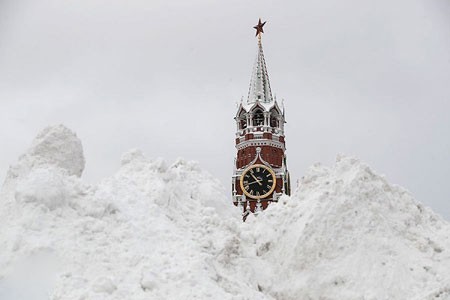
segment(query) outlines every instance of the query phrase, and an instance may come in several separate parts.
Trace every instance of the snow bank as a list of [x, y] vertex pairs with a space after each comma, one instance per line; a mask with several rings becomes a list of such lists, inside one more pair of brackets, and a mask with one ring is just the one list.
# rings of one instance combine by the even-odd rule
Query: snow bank
[[18, 202], [33, 202], [40, 203], [50, 209], [54, 209], [58, 207], [66, 205], [69, 199], [68, 190], [64, 181], [64, 177], [56, 170], [45, 168], [35, 168], [17, 184], [15, 197]]
[[19, 179], [27, 176], [34, 168], [45, 168], [50, 167], [59, 172], [69, 175], [80, 177], [84, 169], [85, 161], [81, 142], [74, 132], [62, 125], [48, 127], [43, 130], [36, 136], [27, 152], [21, 156], [16, 164], [9, 168], [4, 185], [14, 184]]
[[368, 166], [353, 158], [339, 157], [333, 169], [317, 165], [310, 169], [291, 199], [285, 198], [282, 203], [273, 206], [261, 216], [249, 219], [247, 231], [255, 241], [255, 246], [266, 269], [273, 275], [268, 278], [261, 276], [262, 287], [277, 299], [410, 299], [433, 287], [447, 284], [450, 280], [450, 226], [438, 216], [414, 200], [408, 192], [400, 187], [391, 185], [382, 177], [373, 172]]
[[0, 195], [0, 299], [65, 299], [396, 299], [450, 299], [450, 225], [416, 201], [403, 189], [392, 185], [361, 162], [352, 158], [340, 157], [332, 168], [313, 166], [292, 198], [287, 197], [261, 214], [242, 223], [238, 211], [233, 208], [220, 183], [195, 163], [179, 159], [170, 165], [161, 159], [148, 159], [140, 150], [133, 150], [123, 155], [119, 171], [95, 186], [85, 185], [80, 178], [84, 165], [81, 143], [71, 131], [61, 126], [48, 128], [38, 136], [31, 148], [10, 171]]
[[84, 169], [85, 161], [81, 142], [74, 132], [62, 125], [50, 126], [41, 131], [33, 141], [26, 153], [19, 157], [18, 162], [9, 169], [0, 195], [4, 200], [3, 206], [14, 210], [10, 200], [14, 197], [18, 202], [33, 202], [41, 204], [50, 209], [54, 209], [74, 201], [77, 193], [81, 192], [79, 186], [83, 184], [79, 179]]
[[68, 175], [72, 175], [81, 176], [84, 169], [85, 163], [81, 141], [77, 138], [76, 134], [69, 129], [62, 125], [56, 126], [49, 126], [37, 135], [26, 155], [22, 159], [26, 158], [28, 162], [33, 166], [42, 165], [51, 165], [67, 171]]

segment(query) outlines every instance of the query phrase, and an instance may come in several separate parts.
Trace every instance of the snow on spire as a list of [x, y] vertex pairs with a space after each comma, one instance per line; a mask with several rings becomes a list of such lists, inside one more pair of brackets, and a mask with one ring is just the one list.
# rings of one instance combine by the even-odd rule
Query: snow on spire
[[256, 60], [254, 66], [251, 80], [250, 84], [248, 97], [247, 102], [249, 104], [258, 101], [265, 103], [269, 103], [273, 101], [272, 93], [271, 92], [268, 73], [267, 68], [264, 57], [263, 49], [261, 39], [261, 33], [263, 33], [262, 27], [265, 23], [261, 23], [261, 20], [259, 20], [259, 24], [253, 28], [257, 29], [258, 45], [258, 51]]

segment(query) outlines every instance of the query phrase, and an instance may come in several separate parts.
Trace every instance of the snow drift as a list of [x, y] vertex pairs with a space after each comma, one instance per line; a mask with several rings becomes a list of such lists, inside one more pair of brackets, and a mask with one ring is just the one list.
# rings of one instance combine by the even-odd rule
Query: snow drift
[[256, 219], [249, 220], [250, 231], [255, 240], [255, 245], [272, 276], [260, 280], [267, 280], [267, 288], [276, 299], [411, 299], [434, 287], [446, 286], [450, 281], [449, 224], [430, 210], [414, 200], [408, 192], [400, 187], [391, 185], [382, 177], [373, 172], [369, 167], [354, 158], [338, 157], [334, 168], [328, 168], [318, 165], [312, 167], [301, 183], [293, 197], [276, 206]]
[[160, 159], [152, 160], [136, 149], [123, 155], [120, 169], [112, 176], [93, 186], [83, 183], [80, 177], [84, 167], [84, 158], [80, 140], [68, 129], [62, 126], [48, 127], [36, 138], [31, 147], [9, 171], [0, 195], [0, 299], [247, 299], [450, 299], [450, 225], [430, 210], [414, 200], [409, 193], [400, 187], [391, 185], [367, 166], [354, 158], [338, 157], [334, 167], [313, 166], [301, 181], [299, 187], [292, 197], [286, 197], [256, 217], [251, 216], [246, 223], [242, 223], [238, 211], [233, 208], [220, 183], [195, 163], [180, 159], [170, 165]]

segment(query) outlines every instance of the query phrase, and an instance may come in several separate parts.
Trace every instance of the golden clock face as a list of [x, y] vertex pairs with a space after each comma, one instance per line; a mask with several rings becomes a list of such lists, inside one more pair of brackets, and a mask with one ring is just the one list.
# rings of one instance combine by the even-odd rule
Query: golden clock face
[[276, 179], [274, 171], [270, 168], [264, 165], [258, 164], [248, 167], [242, 174], [240, 180], [240, 185], [243, 192], [247, 197], [256, 199], [260, 199], [264, 198], [268, 196], [274, 191], [276, 184]]

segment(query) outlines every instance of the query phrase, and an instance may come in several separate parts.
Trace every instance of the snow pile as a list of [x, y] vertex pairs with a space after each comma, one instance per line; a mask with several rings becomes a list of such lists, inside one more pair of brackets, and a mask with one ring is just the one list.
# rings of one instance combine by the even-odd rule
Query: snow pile
[[29, 150], [19, 158], [19, 162], [9, 170], [8, 179], [16, 178], [29, 170], [38, 166], [52, 166], [65, 171], [69, 175], [75, 175], [80, 177], [84, 169], [85, 161], [81, 142], [74, 132], [62, 125], [50, 126], [41, 131], [34, 140]]
[[52, 209], [66, 205], [69, 199], [68, 190], [64, 181], [63, 177], [58, 171], [46, 168], [36, 168], [31, 171], [23, 180], [18, 183], [15, 197], [18, 202], [36, 202], [44, 204], [47, 208]]
[[[67, 201], [72, 187], [66, 188], [67, 184], [72, 185], [73, 181], [79, 181], [77, 177], [80, 177], [84, 169], [85, 161], [81, 142], [74, 132], [62, 125], [46, 127], [41, 133], [39, 133], [26, 153], [20, 157], [18, 163], [10, 167], [7, 174], [2, 193], [15, 192], [15, 196], [18, 201], [31, 202], [43, 202], [47, 207], [52, 209]], [[64, 182], [71, 181], [72, 183]]]
[[[229, 203], [219, 182], [200, 169], [196, 163], [179, 160], [168, 166], [161, 160], [149, 160], [140, 152], [135, 150], [123, 155], [121, 167], [115, 175], [106, 179], [97, 186], [84, 185], [78, 178], [61, 168], [59, 162], [42, 164], [33, 161], [33, 155], [29, 152], [22, 156], [14, 170], [24, 170], [17, 176], [9, 176], [2, 192], [0, 211], [0, 247], [2, 251], [0, 258], [0, 299], [48, 299], [45, 295], [50, 294], [52, 299], [206, 299], [210, 298], [231, 299], [233, 294], [238, 298], [246, 283], [242, 283], [236, 278], [221, 273], [220, 262], [228, 257], [226, 245], [230, 230], [240, 224], [240, 217]], [[54, 141], [67, 154], [72, 147], [72, 141]], [[257, 299], [260, 291], [250, 290], [244, 293], [250, 298]], [[65, 128], [55, 127], [49, 130], [64, 136]], [[49, 142], [47, 146], [51, 150], [56, 146]]]
[[123, 155], [120, 170], [94, 187], [87, 185], [78, 178], [85, 166], [81, 144], [71, 131], [61, 126], [47, 128], [37, 138], [30, 149], [9, 172], [0, 195], [0, 300], [40, 299], [344, 299], [450, 299], [450, 225], [418, 203], [402, 188], [389, 185], [386, 180], [355, 159], [340, 157], [333, 168], [313, 166], [292, 198], [284, 197], [280, 203], [272, 205], [265, 212], [242, 223], [238, 212], [231, 204], [219, 182], [195, 163], [179, 159], [171, 165], [160, 159], [152, 160], [136, 149]]
[[315, 165], [304, 178], [292, 199], [285, 198], [284, 202], [273, 206], [259, 217], [249, 219], [247, 231], [255, 239], [255, 245], [264, 267], [273, 276], [261, 278], [262, 287], [277, 299], [412, 299], [433, 288], [447, 287], [438, 299], [450, 299], [450, 225], [438, 216], [414, 200], [408, 192], [400, 187], [391, 185], [382, 177], [376, 174], [367, 166], [354, 158], [339, 157], [333, 169]]

